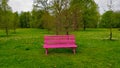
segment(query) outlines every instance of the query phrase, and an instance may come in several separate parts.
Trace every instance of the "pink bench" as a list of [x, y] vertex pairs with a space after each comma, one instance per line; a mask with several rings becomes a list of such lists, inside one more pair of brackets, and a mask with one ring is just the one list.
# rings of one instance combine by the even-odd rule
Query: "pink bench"
[[47, 49], [46, 50], [45, 54], [46, 52], [46, 56], [48, 53], [48, 49], [51, 48], [72, 48], [74, 55], [75, 53], [75, 52], [77, 45], [75, 43], [75, 39], [74, 35], [47, 35], [49, 36], [44, 36], [44, 44], [43, 48]]

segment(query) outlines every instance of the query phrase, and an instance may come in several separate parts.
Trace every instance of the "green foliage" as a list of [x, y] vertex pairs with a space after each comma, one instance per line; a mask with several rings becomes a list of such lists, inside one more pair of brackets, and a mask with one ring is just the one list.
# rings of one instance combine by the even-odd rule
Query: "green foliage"
[[53, 15], [52, 17], [47, 11], [46, 13], [44, 13], [41, 19], [43, 24], [42, 25], [43, 28], [50, 30], [54, 30], [55, 23], [55, 19]]
[[[41, 18], [42, 19], [39, 19], [41, 23], [42, 20], [42, 24], [44, 27], [45, 28], [49, 30], [51, 29], [55, 31], [57, 35], [58, 34], [59, 34], [63, 32], [65, 31], [63, 30], [67, 30], [68, 32], [68, 24], [66, 23], [71, 23], [67, 21], [71, 19], [68, 19], [68, 14], [70, 18], [70, 14], [66, 12], [68, 12], [69, 1], [70, 2], [69, 0], [60, 0], [56, 1], [58, 0], [53, 0], [49, 2], [47, 1], [49, 0], [35, 0], [34, 3], [34, 10], [38, 11], [39, 10], [43, 10], [43, 14]], [[39, 6], [40, 4], [41, 6]], [[42, 6], [42, 8], [40, 7]]]
[[116, 12], [114, 12], [113, 15], [113, 21], [114, 27], [119, 28], [120, 28], [120, 11]]
[[30, 26], [30, 22], [31, 16], [30, 12], [22, 12], [20, 15], [20, 27], [23, 28], [29, 28]]
[[13, 12], [11, 17], [12, 21], [12, 28], [14, 31], [15, 34], [16, 32], [16, 28], [20, 27], [19, 26], [19, 16], [17, 12], [14, 13]]
[[103, 14], [101, 18], [102, 18], [101, 21], [101, 26], [106, 27], [107, 27], [107, 28], [112, 26], [113, 20], [112, 21], [113, 17], [112, 19], [113, 15], [113, 11], [107, 11], [107, 12]]
[[31, 25], [30, 23], [31, 27], [36, 28], [44, 28], [43, 25], [43, 21], [41, 19], [44, 13], [44, 11], [40, 10], [33, 10], [31, 14], [32, 14], [31, 21]]
[[[98, 22], [99, 16], [99, 14], [97, 8], [98, 8], [94, 1], [92, 0], [50, 0], [52, 1], [46, 0], [34, 0], [33, 7], [33, 9], [31, 13], [31, 17], [28, 13], [26, 17], [26, 14], [22, 13], [20, 15], [20, 21], [21, 27], [29, 27], [27, 26], [34, 28], [42, 28], [42, 29], [44, 28], [50, 30], [54, 30], [56, 34], [59, 34], [64, 33], [69, 34], [69, 31], [74, 30], [79, 30], [79, 28], [83, 26], [88, 27], [96, 27]], [[30, 21], [26, 21], [26, 19], [30, 19]]]
[[115, 28], [120, 28], [120, 12], [118, 12], [108, 11], [104, 13], [101, 18], [100, 26], [103, 27], [107, 28], [111, 26]]
[[[80, 24], [81, 22], [84, 28], [84, 31], [86, 27], [97, 27], [97, 26], [99, 19], [100, 14], [99, 14], [97, 5], [96, 4], [93, 0], [72, 0], [71, 4], [71, 8], [75, 9], [76, 8], [75, 12], [79, 13], [76, 15], [80, 15], [79, 16], [80, 19], [77, 19], [81, 21], [78, 21]], [[80, 16], [81, 16], [82, 17], [80, 17]]]
[[5, 29], [6, 35], [7, 36], [8, 36], [9, 30], [11, 27], [12, 22], [11, 18], [12, 14], [11, 7], [9, 7], [8, 3], [7, 5], [8, 0], [2, 0], [0, 4], [1, 4], [0, 7], [0, 16], [1, 14], [0, 19], [1, 19], [0, 24], [0, 28]]

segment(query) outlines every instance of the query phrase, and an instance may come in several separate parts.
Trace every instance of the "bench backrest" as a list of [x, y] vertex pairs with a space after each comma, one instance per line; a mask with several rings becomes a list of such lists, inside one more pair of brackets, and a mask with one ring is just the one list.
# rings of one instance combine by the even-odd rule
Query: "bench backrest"
[[50, 44], [48, 45], [52, 44], [50, 45], [55, 44], [75, 44], [75, 39], [74, 35], [47, 35], [49, 36], [44, 36], [44, 40], [45, 38], [44, 43], [46, 44]]

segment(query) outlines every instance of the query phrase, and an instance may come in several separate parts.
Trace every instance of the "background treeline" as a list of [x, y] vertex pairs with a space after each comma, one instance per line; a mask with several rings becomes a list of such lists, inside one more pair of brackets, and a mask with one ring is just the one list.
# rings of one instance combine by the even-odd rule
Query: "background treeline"
[[[46, 29], [51, 30], [55, 32], [55, 34], [63, 34], [61, 33], [69, 34], [69, 31], [74, 31], [79, 30], [81, 29], [86, 30], [86, 28], [96, 28], [98, 27], [107, 28], [111, 25], [112, 25], [112, 27], [119, 28], [120, 26], [120, 12], [107, 11], [102, 15], [99, 14], [98, 7], [94, 0], [34, 0], [33, 6], [33, 10], [30, 12], [23, 12], [19, 13], [15, 12], [12, 12], [11, 8], [8, 4], [8, 1], [10, 0], [1, 0], [0, 3], [0, 29], [4, 29], [6, 33], [7, 36], [8, 34], [10, 29], [13, 29], [15, 33], [16, 32], [16, 28], [35, 28]], [[111, 20], [112, 20], [112, 24], [111, 24]]]

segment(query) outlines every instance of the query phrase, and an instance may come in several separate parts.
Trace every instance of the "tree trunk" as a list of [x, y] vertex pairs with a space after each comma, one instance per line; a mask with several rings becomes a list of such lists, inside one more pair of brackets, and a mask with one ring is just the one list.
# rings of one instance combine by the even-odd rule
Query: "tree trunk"
[[86, 26], [84, 21], [83, 26], [83, 30], [85, 31], [86, 30]]
[[8, 37], [8, 27], [5, 27], [6, 36]]
[[69, 32], [67, 30], [66, 35], [69, 35]]
[[58, 28], [58, 23], [56, 23], [56, 35], [60, 34], [59, 33]]
[[110, 27], [110, 38], [108, 39], [112, 40], [112, 27]]
[[16, 28], [14, 28], [14, 33], [16, 33]]
[[16, 28], [14, 24], [14, 33], [16, 33]]
[[48, 27], [47, 32], [48, 30], [48, 35], [50, 33], [50, 29]]
[[67, 26], [66, 29], [66, 35], [69, 35], [69, 32]]
[[76, 10], [74, 13], [73, 24], [74, 31], [78, 30], [78, 25], [77, 22], [78, 24], [77, 19], [77, 15]]

